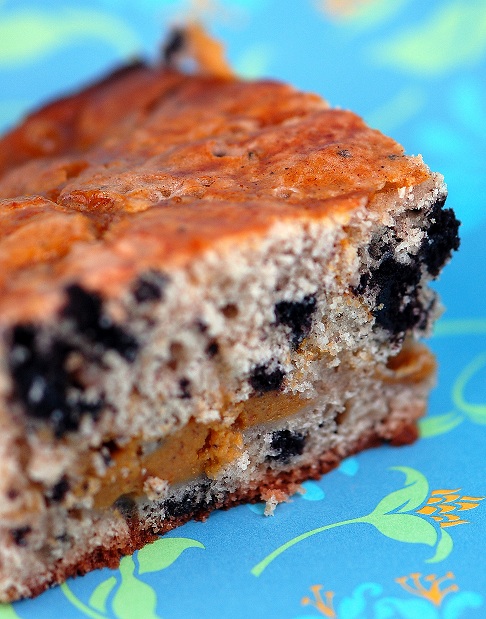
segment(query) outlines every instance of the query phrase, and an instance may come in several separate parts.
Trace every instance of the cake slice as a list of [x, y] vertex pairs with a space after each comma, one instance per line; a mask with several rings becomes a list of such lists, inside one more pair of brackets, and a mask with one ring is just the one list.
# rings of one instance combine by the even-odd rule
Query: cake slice
[[458, 246], [458, 221], [445, 205], [446, 189], [442, 177], [349, 111], [331, 109], [321, 98], [273, 81], [245, 82], [230, 76], [186, 75], [174, 69], [137, 64], [125, 68], [88, 89], [39, 110], [0, 140], [0, 600], [7, 601], [34, 595], [72, 575], [103, 566], [116, 566], [121, 557], [191, 518], [204, 518], [213, 509], [264, 499], [270, 507], [297, 489], [300, 482], [328, 471], [348, 455], [384, 441], [397, 445], [413, 441], [434, 377], [434, 358], [418, 339], [427, 334], [440, 310], [435, 292], [428, 286]]

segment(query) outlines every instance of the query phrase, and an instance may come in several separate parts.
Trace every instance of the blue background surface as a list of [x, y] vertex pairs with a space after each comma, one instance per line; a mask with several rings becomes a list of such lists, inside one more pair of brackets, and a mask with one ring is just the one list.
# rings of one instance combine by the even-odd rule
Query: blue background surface
[[[146, 572], [137, 556], [124, 562], [124, 571], [100, 570], [31, 600], [0, 608], [0, 618], [84, 617], [125, 619], [258, 617], [360, 619], [449, 619], [486, 617], [486, 500], [485, 452], [486, 442], [486, 194], [483, 187], [486, 167], [486, 1], [476, 0], [229, 0], [205, 5], [204, 18], [211, 32], [226, 43], [230, 62], [245, 77], [271, 76], [323, 95], [331, 104], [359, 112], [369, 123], [398, 139], [410, 154], [421, 153], [432, 169], [443, 172], [451, 192], [448, 202], [462, 221], [462, 247], [436, 285], [447, 308], [430, 343], [439, 360], [439, 381], [422, 424], [422, 438], [412, 446], [401, 448], [382, 447], [348, 460], [322, 480], [306, 484], [307, 493], [277, 507], [274, 518], [263, 518], [261, 506], [245, 506], [213, 514], [206, 523], [191, 522], [159, 541], [160, 556]], [[168, 26], [191, 12], [188, 3], [157, 0], [66, 0], [0, 0], [0, 128], [7, 129], [30, 109], [83, 84], [138, 54], [154, 59]], [[414, 518], [403, 522], [403, 540], [394, 539], [371, 523], [356, 522], [321, 531], [288, 548], [257, 577], [250, 571], [267, 555], [296, 536], [324, 526], [367, 516], [389, 494], [406, 486], [414, 501], [396, 506], [384, 519], [400, 514]], [[440, 561], [429, 564], [444, 530], [453, 543]], [[171, 551], [165, 539], [197, 540], [177, 555]], [[443, 527], [447, 513], [469, 522]], [[430, 497], [438, 499], [433, 512], [420, 514]], [[392, 470], [395, 466], [414, 472], [416, 482], [407, 484], [404, 470]]]

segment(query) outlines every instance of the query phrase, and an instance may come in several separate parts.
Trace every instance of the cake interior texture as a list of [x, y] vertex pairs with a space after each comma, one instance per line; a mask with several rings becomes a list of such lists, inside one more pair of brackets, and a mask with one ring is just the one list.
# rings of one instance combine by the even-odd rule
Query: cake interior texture
[[121, 557], [189, 519], [206, 517], [211, 510], [247, 501], [266, 500], [268, 512], [306, 480], [323, 474], [350, 454], [385, 441], [398, 445], [413, 441], [435, 376], [435, 359], [420, 341], [442, 309], [430, 284], [458, 246], [458, 223], [446, 202], [444, 179], [350, 112], [331, 109], [321, 98], [273, 81], [245, 82], [231, 77], [189, 76], [169, 68], [136, 64], [89, 88], [37, 111], [0, 140], [0, 600], [7, 601], [37, 594], [55, 583], [97, 567], [117, 565]]

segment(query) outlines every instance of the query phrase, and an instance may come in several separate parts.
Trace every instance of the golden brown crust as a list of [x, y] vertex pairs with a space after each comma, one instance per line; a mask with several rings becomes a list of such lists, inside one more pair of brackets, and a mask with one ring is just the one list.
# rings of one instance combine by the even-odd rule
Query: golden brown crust
[[[283, 84], [267, 81], [251, 83], [228, 78], [188, 76], [166, 69], [135, 64], [76, 95], [46, 106], [0, 140], [0, 218], [7, 223], [0, 240], [0, 309], [7, 320], [14, 306], [18, 318], [28, 319], [53, 309], [61, 302], [59, 292], [68, 281], [81, 281], [109, 296], [108, 284], [119, 292], [141, 268], [167, 268], [187, 261], [213, 244], [263, 232], [277, 220], [330, 218], [351, 212], [382, 190], [418, 184], [430, 176], [420, 159], [405, 157], [399, 144], [368, 127], [352, 112], [331, 109], [316, 95], [300, 93]], [[42, 308], [34, 298], [41, 289], [45, 297]], [[27, 231], [35, 224], [40, 232], [34, 239]], [[44, 230], [52, 228], [55, 233], [46, 244]]]
[[0, 155], [0, 169], [1, 173], [30, 160], [46, 157], [56, 157], [66, 154], [82, 153], [102, 140], [126, 120], [136, 121], [136, 115], [141, 115], [160, 98], [186, 78], [182, 74], [166, 73], [163, 80], [157, 80], [153, 70], [139, 62], [122, 68], [101, 81], [78, 93], [53, 102], [33, 113], [20, 125], [4, 136], [1, 142]]

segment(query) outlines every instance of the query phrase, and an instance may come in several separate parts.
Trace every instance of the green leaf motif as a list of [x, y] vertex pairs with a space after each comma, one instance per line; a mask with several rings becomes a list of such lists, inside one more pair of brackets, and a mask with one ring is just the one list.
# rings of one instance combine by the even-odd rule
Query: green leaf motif
[[105, 580], [98, 585], [90, 597], [89, 602], [90, 606], [99, 611], [103, 613], [107, 612], [106, 606], [106, 602], [108, 597], [116, 583], [116, 577], [112, 576]]
[[157, 597], [155, 592], [151, 586], [137, 579], [134, 575], [135, 565], [131, 556], [127, 556], [122, 558], [119, 569], [122, 577], [122, 581], [115, 594], [112, 606], [113, 611], [117, 619], [160, 619], [155, 613], [157, 602]]
[[[260, 576], [269, 565], [282, 554], [297, 544], [315, 535], [331, 529], [347, 525], [363, 523], [372, 525], [385, 536], [395, 540], [407, 543], [421, 543], [432, 546], [437, 542], [438, 534], [433, 524], [420, 516], [404, 513], [413, 510], [424, 502], [429, 492], [429, 486], [426, 477], [415, 469], [408, 467], [392, 467], [392, 470], [397, 470], [405, 474], [405, 487], [391, 493], [384, 497], [372, 512], [365, 516], [330, 524], [302, 533], [283, 544], [269, 554], [251, 569], [251, 573], [255, 576]], [[442, 542], [443, 546], [439, 553], [440, 557], [446, 550], [447, 540]]]
[[184, 550], [191, 548], [204, 548], [203, 544], [194, 539], [186, 538], [160, 538], [151, 544], [147, 545], [138, 551], [139, 575], [147, 573], [160, 571], [168, 567], [177, 560]]
[[19, 615], [16, 613], [12, 605], [10, 604], [0, 604], [0, 619], [20, 619]]
[[433, 334], [434, 338], [441, 337], [456, 336], [479, 335], [486, 335], [486, 319], [482, 319], [441, 319], [435, 324]]
[[[121, 581], [115, 591], [111, 606], [112, 613], [118, 619], [160, 619], [156, 613], [157, 601], [157, 594], [151, 586], [139, 579], [135, 576], [136, 565], [132, 556], [124, 556], [120, 563], [119, 570]], [[204, 545], [196, 540], [188, 538], [162, 538], [138, 551], [138, 574], [153, 572], [164, 569], [173, 564], [185, 549], [193, 547], [204, 549]], [[111, 576], [96, 587], [89, 600], [89, 606], [78, 599], [70, 589], [67, 583], [61, 584], [61, 590], [70, 602], [84, 614], [93, 619], [104, 619], [108, 616], [107, 603], [108, 599], [118, 582], [116, 576]], [[2, 608], [0, 604], [0, 619], [18, 619], [16, 614], [1, 614]]]
[[235, 63], [235, 70], [238, 75], [247, 79], [255, 79], [263, 76], [268, 73], [271, 62], [275, 54], [271, 46], [264, 44], [252, 44], [245, 50], [242, 53]]
[[434, 556], [425, 562], [432, 563], [436, 563], [441, 561], [448, 557], [451, 552], [453, 548], [453, 539], [445, 530], [441, 528], [439, 541]]
[[486, 404], [471, 403], [466, 400], [464, 393], [468, 384], [475, 376], [479, 372], [486, 367], [486, 353], [482, 353], [474, 358], [460, 373], [454, 384], [452, 392], [452, 396], [454, 403], [460, 411], [467, 415], [473, 422], [480, 424], [486, 424]]
[[427, 497], [429, 489], [428, 483], [424, 475], [412, 468], [408, 467], [393, 467], [392, 470], [398, 470], [406, 474], [405, 487], [391, 493], [386, 496], [381, 500], [373, 511], [369, 516], [379, 516], [388, 514], [396, 510], [402, 513], [409, 511], [421, 505]]
[[0, 23], [0, 66], [16, 66], [26, 63], [35, 61], [41, 56], [49, 53], [66, 45], [72, 45], [81, 39], [92, 38], [98, 39], [111, 46], [119, 53], [126, 54], [132, 53], [139, 48], [139, 42], [135, 34], [126, 23], [116, 17], [98, 10], [77, 8], [73, 6], [60, 11], [48, 13], [32, 8], [4, 16]]
[[61, 591], [69, 601], [72, 605], [85, 615], [93, 619], [106, 619], [106, 615], [98, 613], [78, 599], [69, 587], [68, 582], [64, 582], [59, 586]]
[[474, 423], [480, 425], [486, 425], [486, 411], [482, 412], [473, 412], [469, 413], [469, 420]]
[[414, 74], [423, 76], [440, 75], [464, 65], [480, 60], [486, 52], [486, 6], [473, 2], [468, 5], [460, 1], [455, 1], [438, 7], [426, 21], [400, 33], [388, 41], [380, 41], [373, 45], [371, 52], [372, 57], [382, 64], [391, 65]]
[[420, 436], [423, 438], [431, 438], [448, 432], [452, 430], [461, 423], [465, 418], [455, 411], [451, 411], [451, 412], [439, 415], [430, 416], [420, 420], [419, 423]]
[[422, 543], [433, 547], [437, 540], [437, 532], [432, 524], [421, 517], [407, 514], [392, 514], [390, 515], [377, 516], [368, 520], [369, 523], [374, 525], [383, 535], [397, 541], [408, 543]]

